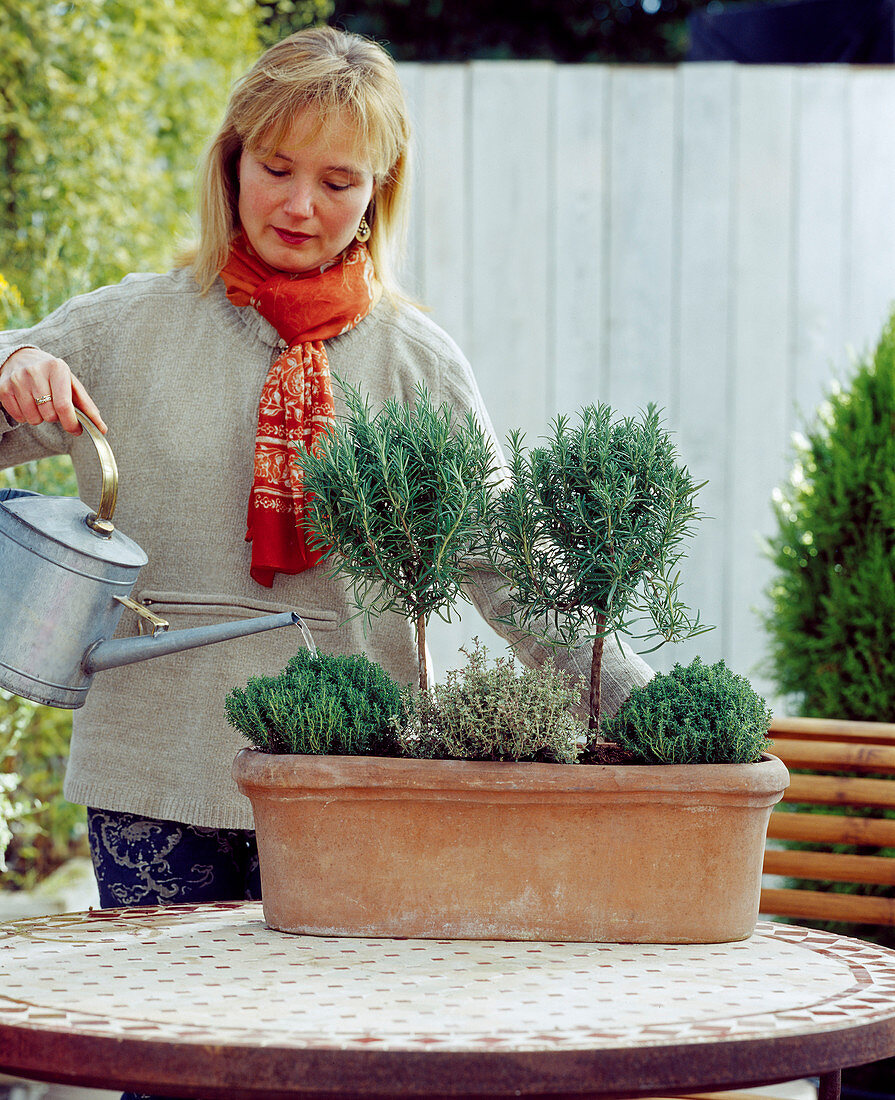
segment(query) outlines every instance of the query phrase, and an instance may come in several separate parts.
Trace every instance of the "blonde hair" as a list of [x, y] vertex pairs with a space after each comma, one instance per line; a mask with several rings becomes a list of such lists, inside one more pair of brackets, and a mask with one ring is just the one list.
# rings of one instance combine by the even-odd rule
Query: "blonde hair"
[[203, 293], [208, 291], [226, 261], [232, 239], [239, 230], [237, 166], [242, 151], [276, 147], [302, 110], [315, 109], [322, 130], [332, 118], [356, 127], [358, 147], [373, 173], [375, 189], [367, 220], [372, 230], [368, 245], [380, 283], [391, 297], [400, 296], [393, 268], [403, 245], [408, 201], [410, 128], [402, 89], [393, 60], [379, 45], [365, 38], [323, 25], [297, 32], [269, 48], [235, 86], [222, 124], [205, 155], [200, 181], [198, 242], [180, 261], [191, 264]]

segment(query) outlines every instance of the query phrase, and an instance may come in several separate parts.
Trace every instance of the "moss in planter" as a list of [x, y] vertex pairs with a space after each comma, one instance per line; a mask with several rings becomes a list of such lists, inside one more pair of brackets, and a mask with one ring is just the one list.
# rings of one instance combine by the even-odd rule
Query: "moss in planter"
[[499, 657], [489, 666], [486, 648], [475, 639], [471, 650], [461, 649], [468, 659], [464, 669], [447, 673], [445, 682], [407, 702], [412, 720], [404, 744], [405, 754], [424, 758], [575, 763], [587, 730], [571, 711], [580, 704], [582, 685], [549, 662], [539, 668], [518, 670], [512, 657]]
[[[632, 762], [656, 764], [742, 763], [757, 761], [769, 744], [767, 736], [771, 713], [764, 699], [756, 693], [747, 679], [732, 672], [722, 661], [706, 666], [698, 657], [688, 666], [675, 665], [671, 672], [657, 675], [645, 686], [634, 690], [615, 716], [602, 722], [599, 736], [633, 754]], [[584, 753], [585, 762], [595, 762], [597, 742], [590, 741]]]
[[244, 689], [235, 688], [224, 701], [227, 720], [258, 749], [271, 753], [400, 755], [399, 733], [406, 719], [400, 687], [379, 665], [371, 662], [363, 655], [345, 656], [318, 652], [315, 656], [304, 650], [298, 653], [278, 676], [251, 678]]

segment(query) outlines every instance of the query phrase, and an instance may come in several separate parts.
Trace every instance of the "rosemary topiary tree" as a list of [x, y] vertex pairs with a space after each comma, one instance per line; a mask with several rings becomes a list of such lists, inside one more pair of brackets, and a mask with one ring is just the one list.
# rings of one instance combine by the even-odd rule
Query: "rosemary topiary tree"
[[679, 640], [705, 630], [679, 598], [678, 563], [683, 556], [681, 546], [699, 515], [693, 500], [700, 487], [678, 462], [677, 453], [652, 404], [641, 417], [615, 420], [608, 404], [584, 407], [576, 427], [564, 415], [555, 419], [545, 445], [525, 451], [520, 433], [511, 434], [511, 480], [497, 492], [489, 514], [489, 558], [507, 584], [515, 609], [508, 623], [555, 645], [572, 646], [585, 637], [593, 639], [588, 713], [591, 732], [598, 730], [600, 715], [600, 680], [604, 639], [613, 632], [633, 633], [634, 622], [647, 618], [651, 623], [642, 637], [659, 637], [664, 641]]
[[789, 483], [775, 494], [777, 530], [768, 547], [775, 571], [768, 590], [770, 608], [763, 621], [770, 640], [771, 670], [780, 692], [796, 700], [800, 711], [809, 716], [895, 722], [895, 643], [891, 626], [895, 619], [895, 314], [886, 325], [874, 353], [861, 360], [848, 386], [836, 388], [798, 449], [796, 464]]
[[356, 607], [367, 616], [397, 609], [416, 624], [420, 692], [428, 688], [425, 654], [426, 623], [434, 611], [447, 620], [468, 574], [468, 558], [481, 550], [483, 524], [489, 498], [488, 483], [495, 466], [488, 437], [470, 413], [457, 424], [447, 404], [436, 408], [423, 384], [418, 385], [413, 407], [391, 399], [376, 414], [352, 387], [342, 385], [348, 409], [312, 455], [300, 449], [295, 459], [303, 471], [305, 489], [311, 494], [308, 520], [318, 544], [353, 584]]

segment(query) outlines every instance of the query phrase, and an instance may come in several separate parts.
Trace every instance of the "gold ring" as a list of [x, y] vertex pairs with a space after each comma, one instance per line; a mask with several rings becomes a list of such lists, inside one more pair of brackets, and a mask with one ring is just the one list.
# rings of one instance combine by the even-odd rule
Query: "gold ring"
[[52, 400], [52, 394], [48, 394], [35, 399], [35, 405], [40, 405]]

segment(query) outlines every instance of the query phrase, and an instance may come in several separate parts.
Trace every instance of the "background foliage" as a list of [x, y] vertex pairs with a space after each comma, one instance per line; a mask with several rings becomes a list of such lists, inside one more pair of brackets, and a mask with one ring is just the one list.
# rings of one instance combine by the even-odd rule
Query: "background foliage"
[[[189, 236], [196, 160], [221, 116], [231, 82], [256, 54], [259, 10], [252, 0], [221, 0], [207, 7], [184, 0], [79, 0], [51, 4], [35, 0], [0, 5], [0, 295], [0, 327], [23, 327], [73, 295], [137, 270], [167, 270], [183, 236]], [[0, 696], [0, 763], [6, 787], [14, 774], [20, 780], [6, 801], [31, 803], [33, 812], [16, 816], [2, 885], [29, 888], [72, 855], [86, 853], [84, 809], [65, 802], [61, 790], [71, 726], [71, 712], [42, 707], [5, 695]], [[0, 487], [12, 485], [52, 494], [74, 494], [77, 486], [68, 459], [49, 459], [0, 472]]]
[[85, 809], [65, 801], [61, 794], [62, 779], [67, 758], [71, 725], [70, 712], [39, 706], [0, 690], [0, 772], [19, 779], [10, 801], [27, 804], [28, 813], [14, 813], [3, 881], [4, 888], [31, 888], [73, 855], [87, 855]]
[[716, 0], [478, 0], [474, 5], [465, 0], [282, 0], [263, 4], [268, 34], [278, 38], [277, 26], [286, 32], [320, 19], [383, 42], [396, 59], [422, 61], [528, 58], [572, 62], [588, 61], [671, 62], [685, 58], [688, 47], [687, 16], [700, 9], [711, 8]]
[[219, 0], [213, 5], [198, 5], [189, 0], [74, 0], [49, 4], [42, 0], [21, 0], [0, 5], [0, 271], [20, 292], [26, 309], [40, 315], [75, 293], [118, 280], [130, 270], [168, 269], [179, 235], [189, 236], [195, 162], [222, 112], [230, 84], [257, 50], [257, 9], [251, 0]]
[[769, 590], [771, 609], [765, 623], [770, 638], [771, 672], [781, 692], [795, 701], [793, 712], [819, 717], [895, 722], [895, 541], [895, 313], [884, 329], [875, 351], [860, 362], [847, 385], [837, 387], [798, 446], [797, 459], [790, 481], [777, 493], [775, 504], [777, 530], [768, 547], [775, 571]]

